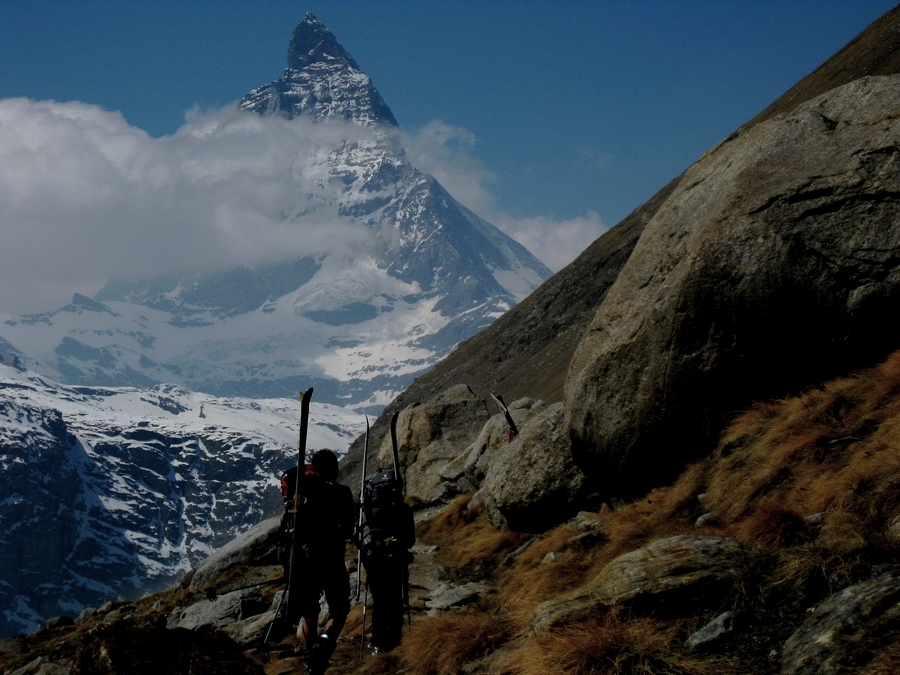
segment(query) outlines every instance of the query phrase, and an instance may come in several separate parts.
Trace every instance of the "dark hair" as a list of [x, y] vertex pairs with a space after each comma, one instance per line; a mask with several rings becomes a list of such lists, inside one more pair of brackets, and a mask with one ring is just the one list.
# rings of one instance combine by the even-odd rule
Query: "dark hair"
[[337, 479], [339, 472], [338, 460], [335, 454], [331, 450], [323, 449], [316, 452], [312, 458], [311, 463], [317, 472], [324, 480], [333, 482]]

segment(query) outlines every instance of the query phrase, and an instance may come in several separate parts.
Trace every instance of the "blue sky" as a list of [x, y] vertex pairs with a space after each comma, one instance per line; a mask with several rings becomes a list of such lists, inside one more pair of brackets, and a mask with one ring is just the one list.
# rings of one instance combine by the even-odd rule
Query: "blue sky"
[[[895, 4], [886, 0], [549, 1], [326, 1], [90, 1], [0, 0], [0, 98], [25, 97], [35, 100], [78, 101], [121, 113], [129, 124], [157, 137], [172, 135], [184, 122], [233, 103], [250, 90], [281, 76], [291, 30], [309, 10], [321, 19], [373, 80], [403, 128], [431, 151], [421, 150], [425, 170], [433, 171], [459, 200], [529, 245], [549, 249], [535, 252], [555, 269], [598, 233], [619, 221], [702, 154], [815, 68]], [[551, 243], [530, 232], [544, 228], [566, 233], [571, 225], [570, 251], [560, 242]], [[4, 238], [12, 236], [9, 223], [0, 222]]]

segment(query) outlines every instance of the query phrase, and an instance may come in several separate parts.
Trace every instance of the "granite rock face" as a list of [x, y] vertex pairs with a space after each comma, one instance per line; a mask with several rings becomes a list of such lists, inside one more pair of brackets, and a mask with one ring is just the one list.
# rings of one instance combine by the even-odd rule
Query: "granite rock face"
[[566, 417], [576, 461], [606, 493], [636, 493], [669, 479], [691, 458], [708, 452], [716, 432], [731, 413], [754, 400], [773, 396], [878, 360], [900, 344], [900, 335], [883, 329], [895, 314], [900, 294], [900, 76], [865, 77], [812, 99], [789, 114], [778, 116], [735, 134], [702, 157], [686, 174], [649, 222], [631, 256], [587, 330], [573, 358], [565, 386]]

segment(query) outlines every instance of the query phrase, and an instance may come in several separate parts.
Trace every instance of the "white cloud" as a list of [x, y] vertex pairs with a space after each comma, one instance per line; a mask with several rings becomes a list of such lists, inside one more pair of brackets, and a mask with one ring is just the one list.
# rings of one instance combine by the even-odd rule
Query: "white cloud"
[[[318, 222], [305, 217], [301, 225], [286, 219], [298, 203], [298, 176], [314, 144], [329, 144], [347, 129], [340, 125], [318, 125], [241, 113], [233, 107], [194, 118], [174, 135], [155, 140], [116, 113], [83, 103], [0, 99], [0, 310], [12, 313], [52, 310], [67, 302], [75, 291], [91, 295], [110, 277], [130, 278], [188, 270], [200, 271], [233, 264], [249, 265], [334, 249], [334, 217], [319, 211]], [[369, 235], [362, 229], [342, 232], [340, 239], [351, 246]]]
[[[121, 114], [78, 102], [34, 101], [20, 98], [0, 100], [0, 311], [14, 314], [54, 310], [69, 301], [74, 291], [91, 296], [111, 277], [131, 278], [186, 271], [202, 271], [235, 264], [250, 265], [333, 250], [338, 240], [349, 252], [369, 239], [367, 228], [341, 224], [341, 236], [335, 237], [336, 213], [324, 208], [298, 221], [291, 219], [318, 173], [310, 164], [311, 153], [367, 131], [339, 124], [326, 125], [241, 113], [233, 106], [213, 112], [188, 111], [185, 125], [171, 136], [155, 139], [125, 121]], [[495, 177], [474, 154], [475, 138], [471, 132], [436, 121], [414, 133], [403, 133], [403, 142], [412, 164], [436, 177], [455, 198], [526, 246], [554, 271], [568, 263], [606, 229], [596, 213], [561, 221], [546, 217], [514, 218], [498, 210], [492, 193]]]
[[554, 272], [563, 268], [609, 228], [595, 211], [570, 219], [556, 219], [545, 216], [516, 218], [498, 209], [491, 189], [496, 178], [473, 153], [476, 142], [474, 134], [463, 128], [451, 126], [439, 121], [433, 121], [420, 130], [403, 134], [403, 142], [410, 160], [417, 168], [432, 175], [459, 201], [526, 247]]

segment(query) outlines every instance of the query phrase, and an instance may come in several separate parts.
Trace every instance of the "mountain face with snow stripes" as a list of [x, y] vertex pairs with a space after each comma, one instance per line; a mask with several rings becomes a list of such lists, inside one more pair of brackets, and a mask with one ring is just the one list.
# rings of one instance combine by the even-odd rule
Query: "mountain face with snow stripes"
[[[309, 14], [293, 33], [282, 78], [250, 92], [239, 105], [248, 114], [282, 117], [323, 131], [298, 153], [290, 176], [297, 188], [291, 206], [281, 209], [282, 223], [294, 233], [294, 253], [274, 262], [149, 279], [112, 280], [92, 298], [76, 294], [71, 304], [55, 312], [1, 318], [0, 338], [26, 366], [68, 384], [145, 387], [168, 382], [221, 396], [277, 397], [315, 386], [320, 401], [378, 409], [467, 338], [507, 311], [551, 274], [529, 251], [455, 200], [434, 178], [416, 169], [406, 156], [394, 117], [370, 79], [319, 20]], [[307, 243], [314, 224], [327, 223], [330, 244], [313, 250]]]
[[[31, 631], [50, 617], [64, 614], [74, 617], [87, 606], [97, 607], [121, 595], [132, 597], [169, 585], [211, 553], [282, 506], [277, 476], [297, 461], [299, 402], [295, 400], [219, 399], [167, 384], [147, 389], [67, 386], [0, 364], [0, 636]], [[364, 428], [364, 417], [313, 401], [308, 434], [308, 449], [332, 448], [340, 454]]]

